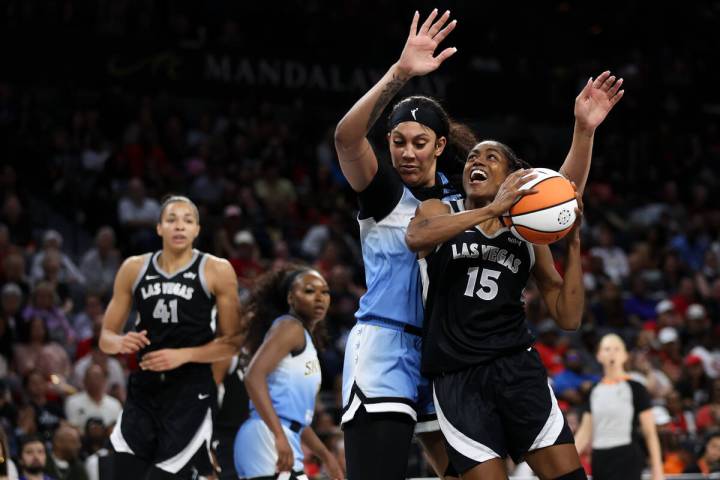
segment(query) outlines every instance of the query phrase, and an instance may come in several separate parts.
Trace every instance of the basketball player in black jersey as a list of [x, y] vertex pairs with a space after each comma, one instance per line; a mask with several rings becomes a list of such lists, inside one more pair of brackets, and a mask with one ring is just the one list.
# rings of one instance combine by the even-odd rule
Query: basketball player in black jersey
[[[234, 271], [228, 261], [192, 249], [200, 230], [198, 209], [189, 198], [171, 195], [162, 205], [157, 231], [163, 242], [162, 251], [128, 258], [121, 267], [116, 277], [112, 299], [105, 313], [99, 347], [107, 354], [137, 354], [141, 370], [130, 375], [127, 401], [111, 436], [115, 456], [114, 462], [115, 479], [179, 479], [210, 472], [209, 449], [212, 433], [212, 407], [216, 399], [216, 389], [211, 370], [211, 363], [233, 356], [238, 350], [239, 331], [237, 281]], [[123, 334], [123, 328], [133, 305], [138, 313], [134, 330]], [[213, 319], [213, 308], [217, 309], [217, 337]]]
[[465, 479], [507, 479], [505, 458], [508, 454], [517, 462], [524, 458], [541, 479], [586, 479], [573, 443], [572, 434], [557, 405], [538, 354], [532, 347], [533, 338], [528, 329], [523, 308], [522, 293], [532, 273], [550, 313], [561, 328], [573, 330], [579, 327], [583, 309], [584, 295], [581, 273], [579, 222], [569, 234], [566, 270], [564, 280], [555, 269], [549, 247], [532, 245], [515, 237], [499, 220], [519, 196], [535, 193], [519, 188], [535, 176], [508, 147], [498, 142], [486, 141], [477, 145], [469, 155], [462, 174], [466, 199], [447, 204], [437, 200], [422, 202], [408, 229], [406, 239], [410, 248], [419, 253], [421, 268], [425, 270], [426, 320], [422, 368], [433, 380], [435, 406], [452, 466]]

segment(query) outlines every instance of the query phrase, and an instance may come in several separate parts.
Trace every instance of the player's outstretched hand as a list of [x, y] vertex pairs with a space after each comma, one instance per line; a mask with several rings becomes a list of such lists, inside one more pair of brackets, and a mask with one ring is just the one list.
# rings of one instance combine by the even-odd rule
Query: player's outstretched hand
[[443, 62], [458, 50], [454, 47], [447, 47], [434, 57], [435, 51], [439, 45], [457, 25], [456, 19], [447, 24], [450, 16], [449, 10], [437, 19], [438, 10], [434, 9], [422, 25], [418, 28], [420, 14], [416, 11], [413, 18], [408, 38], [397, 64], [398, 69], [409, 77], [425, 75], [437, 69]]
[[120, 354], [130, 354], [138, 351], [148, 345], [150, 345], [150, 341], [147, 336], [147, 331], [145, 330], [139, 332], [129, 332], [122, 336], [121, 343]]
[[294, 454], [286, 436], [283, 434], [275, 437], [275, 444], [278, 455], [278, 458], [276, 466], [278, 473], [285, 472], [291, 472], [294, 464]]
[[521, 187], [531, 180], [538, 176], [532, 172], [532, 169], [519, 169], [510, 174], [504, 181], [490, 206], [494, 209], [497, 216], [502, 215], [509, 210], [516, 201], [523, 196], [536, 193], [538, 192], [534, 189], [521, 189]]
[[618, 79], [607, 70], [594, 79], [590, 78], [583, 89], [575, 99], [574, 114], [579, 127], [593, 132], [604, 120], [608, 114], [624, 95], [624, 90], [620, 90], [623, 83], [623, 78]]
[[183, 349], [161, 349], [149, 353], [143, 356], [140, 363], [140, 367], [144, 370], [147, 370], [159, 372], [168, 371], [177, 368], [187, 362], [187, 360]]

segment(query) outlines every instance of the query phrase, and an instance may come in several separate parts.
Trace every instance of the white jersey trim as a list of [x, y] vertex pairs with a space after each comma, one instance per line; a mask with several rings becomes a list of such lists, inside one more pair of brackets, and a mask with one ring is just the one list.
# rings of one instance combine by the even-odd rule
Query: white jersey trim
[[490, 448], [468, 437], [461, 432], [450, 423], [443, 413], [436, 396], [435, 390], [433, 384], [433, 397], [440, 428], [448, 443], [457, 451], [463, 455], [473, 460], [480, 462], [484, 462], [496, 458], [501, 458], [498, 454]]
[[142, 279], [145, 275], [153, 255], [152, 253], [147, 254], [142, 266], [134, 282], [132, 287], [132, 291], [133, 295]]
[[120, 415], [119, 415], [112, 433], [110, 437], [110, 440], [114, 450], [120, 453], [127, 453], [135, 455], [135, 453], [124, 438], [122, 434], [121, 428], [122, 422], [122, 416], [123, 412], [121, 411]]
[[201, 260], [198, 268], [199, 280], [203, 290], [209, 299], [213, 297], [207, 285], [205, 271], [205, 267], [209, 257], [207, 254], [204, 254]]
[[564, 425], [564, 418], [562, 413], [559, 408], [557, 401], [549, 382], [548, 380], [548, 386], [552, 403], [550, 412], [545, 424], [530, 447], [528, 451], [532, 451], [549, 446], [554, 445], [562, 430]]
[[185, 448], [173, 457], [162, 462], [155, 464], [156, 467], [170, 473], [177, 474], [193, 457], [204, 443], [209, 455], [209, 449], [212, 437], [212, 418], [211, 409], [208, 408], [207, 414], [194, 436]]

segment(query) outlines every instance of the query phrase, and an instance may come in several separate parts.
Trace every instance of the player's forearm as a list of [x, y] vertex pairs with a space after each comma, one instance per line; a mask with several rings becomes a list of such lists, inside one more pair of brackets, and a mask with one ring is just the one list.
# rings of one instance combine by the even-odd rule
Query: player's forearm
[[99, 343], [99, 347], [102, 352], [107, 354], [112, 355], [118, 354], [121, 350], [122, 346], [122, 335], [119, 334], [107, 328], [103, 328], [100, 336]]
[[273, 434], [276, 437], [284, 434], [280, 420], [272, 405], [272, 401], [270, 397], [266, 377], [250, 368], [247, 373], [244, 382], [248, 395], [259, 415]]
[[590, 169], [594, 136], [594, 130], [584, 127], [578, 126], [577, 121], [574, 127], [572, 144], [564, 162], [560, 170], [567, 178], [575, 183], [579, 192], [582, 193], [586, 184]]
[[558, 317], [557, 322], [560, 327], [567, 330], [575, 330], [580, 327], [584, 306], [585, 294], [582, 273], [580, 251], [580, 242], [573, 240], [568, 245], [565, 273], [561, 290], [558, 300]]
[[410, 250], [414, 252], [429, 250], [445, 242], [466, 230], [471, 228], [488, 219], [495, 218], [500, 214], [491, 205], [484, 207], [465, 211], [458, 213], [441, 215], [420, 219], [411, 223], [406, 233], [406, 242]]
[[364, 140], [370, 130], [394, 96], [398, 93], [409, 79], [409, 75], [403, 72], [394, 64], [376, 84], [359, 100], [353, 106], [340, 121], [336, 127], [335, 134], [335, 143], [339, 153], [344, 150], [351, 150]]
[[301, 437], [302, 442], [314, 453], [321, 459], [325, 462], [327, 458], [331, 457], [332, 454], [327, 448], [314, 431], [312, 427], [308, 426], [302, 430]]
[[239, 349], [238, 345], [224, 338], [217, 338], [207, 344], [197, 347], [191, 347], [182, 349], [187, 359], [187, 363], [211, 363], [216, 362], [230, 358], [238, 353]]

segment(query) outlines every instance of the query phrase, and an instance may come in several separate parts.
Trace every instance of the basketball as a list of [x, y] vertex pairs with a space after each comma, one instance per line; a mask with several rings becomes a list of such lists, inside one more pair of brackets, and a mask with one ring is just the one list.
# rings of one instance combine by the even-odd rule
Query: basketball
[[502, 217], [505, 224], [519, 238], [534, 244], [550, 244], [564, 237], [572, 228], [576, 218], [575, 209], [578, 205], [575, 197], [575, 193], [571, 182], [558, 172], [545, 168], [534, 168], [532, 172], [538, 176], [521, 187], [521, 189], [536, 189], [537, 193], [521, 197], [510, 209], [507, 215]]

